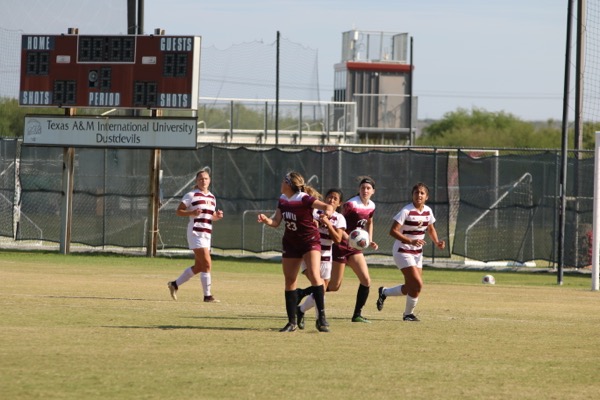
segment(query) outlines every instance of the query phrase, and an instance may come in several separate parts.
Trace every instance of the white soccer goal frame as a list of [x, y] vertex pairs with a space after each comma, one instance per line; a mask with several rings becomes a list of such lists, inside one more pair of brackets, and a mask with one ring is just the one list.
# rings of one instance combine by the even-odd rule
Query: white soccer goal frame
[[599, 260], [600, 212], [600, 136], [600, 132], [595, 132], [595, 146], [594, 179], [593, 210], [593, 227], [592, 250], [592, 285], [591, 289], [598, 292], [600, 283], [599, 278]]

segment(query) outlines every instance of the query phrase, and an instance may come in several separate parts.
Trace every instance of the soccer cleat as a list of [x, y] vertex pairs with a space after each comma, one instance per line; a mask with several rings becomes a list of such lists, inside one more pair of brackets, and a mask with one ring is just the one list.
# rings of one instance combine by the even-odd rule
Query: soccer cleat
[[360, 315], [357, 315], [352, 317], [352, 322], [370, 323], [372, 322], [370, 321], [364, 317]]
[[304, 313], [301, 311], [300, 306], [297, 306], [296, 310], [297, 318], [297, 325], [299, 329], [303, 330], [305, 327]]
[[291, 332], [296, 331], [298, 325], [291, 323], [288, 322], [283, 328], [278, 331], [281, 332]]
[[330, 332], [328, 325], [329, 325], [325, 319], [318, 318], [316, 321], [316, 327], [319, 332]]
[[221, 301], [216, 299], [211, 295], [209, 296], [204, 296], [204, 300], [203, 301], [207, 303], [218, 303]]
[[382, 310], [384, 305], [384, 301], [385, 301], [387, 296], [383, 293], [384, 287], [379, 287], [378, 291], [379, 295], [376, 304], [378, 312]]
[[420, 320], [413, 314], [403, 315], [403, 321], [419, 322]]
[[170, 293], [170, 294], [173, 299], [173, 300], [177, 301], [177, 293], [178, 287], [175, 281], [171, 281], [167, 283]]

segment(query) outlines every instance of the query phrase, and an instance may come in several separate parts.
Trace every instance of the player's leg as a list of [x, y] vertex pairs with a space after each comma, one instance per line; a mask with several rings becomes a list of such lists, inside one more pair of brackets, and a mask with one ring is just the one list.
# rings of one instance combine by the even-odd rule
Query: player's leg
[[338, 291], [341, 286], [344, 274], [345, 268], [345, 262], [334, 261], [332, 264], [331, 278], [327, 287], [327, 291], [331, 292]]
[[407, 295], [409, 287], [415, 286], [415, 278], [413, 276], [416, 272], [413, 268], [418, 262], [413, 254], [400, 252], [398, 250], [398, 245], [394, 244], [393, 253], [394, 261], [398, 269], [402, 271], [406, 283], [391, 287], [379, 287], [378, 292], [378, 298], [376, 304], [378, 310], [382, 311], [385, 301], [388, 296], [402, 296]]
[[359, 322], [370, 323], [369, 320], [362, 316], [362, 310], [369, 296], [371, 282], [367, 262], [362, 253], [352, 254], [348, 259], [348, 264], [353, 270], [360, 282], [357, 292], [354, 312], [352, 318], [352, 322]]
[[318, 317], [316, 323], [317, 329], [322, 332], [327, 332], [329, 331], [325, 313], [324, 296], [324, 292], [325, 290], [320, 270], [321, 262], [320, 263], [321, 253], [317, 250], [312, 250], [307, 252], [303, 255], [303, 259], [307, 267], [306, 272], [309, 279], [312, 285], [312, 295], [314, 299], [316, 308], [318, 313]]
[[186, 268], [176, 280], [168, 282], [168, 287], [170, 291], [171, 297], [175, 300], [177, 300], [177, 292], [180, 286], [186, 282], [194, 276], [193, 267], [195, 266], [191, 266]]
[[[177, 292], [180, 286], [186, 282], [199, 272], [193, 272], [197, 262], [196, 260], [194, 265], [185, 269], [182, 273], [176, 280], [168, 282], [168, 288], [173, 299], [177, 301]], [[202, 243], [200, 237], [194, 234], [192, 227], [188, 225], [187, 234], [188, 248], [193, 251], [198, 248], [202, 247]]]
[[[309, 310], [315, 307], [315, 300], [311, 290], [311, 294], [307, 295], [305, 300], [298, 306], [297, 311], [297, 323], [299, 329], [304, 329], [305, 324], [304, 321], [304, 314]], [[321, 261], [320, 274], [323, 280], [325, 289], [328, 287], [329, 281], [331, 277], [332, 265], [332, 261]], [[316, 310], [316, 316], [318, 319], [318, 310]], [[304, 293], [309, 290], [303, 289]], [[312, 289], [312, 285], [311, 287], [307, 288], [308, 289]], [[303, 268], [305, 265], [303, 262]]]
[[285, 305], [288, 318], [288, 323], [279, 332], [290, 332], [295, 331], [297, 327], [296, 312], [297, 302], [298, 304], [296, 290], [297, 278], [302, 258], [282, 258], [282, 266], [285, 284]]
[[403, 320], [408, 321], [418, 321], [418, 318], [414, 315], [414, 311], [418, 302], [418, 299], [423, 286], [422, 275], [422, 269], [417, 266], [412, 266], [401, 269], [405, 279], [405, 283], [402, 288], [402, 293], [407, 295], [405, 310], [403, 316]]
[[219, 302], [212, 295], [211, 291], [212, 281], [211, 271], [212, 265], [210, 251], [210, 247], [203, 247], [194, 249], [195, 263], [193, 269], [194, 274], [199, 274], [200, 279], [203, 290], [204, 298], [204, 302]]

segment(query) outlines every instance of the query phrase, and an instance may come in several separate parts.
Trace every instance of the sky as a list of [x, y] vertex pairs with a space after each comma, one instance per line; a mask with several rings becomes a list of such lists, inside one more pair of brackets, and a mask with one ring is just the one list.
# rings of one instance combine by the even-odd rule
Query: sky
[[[513, 0], [493, 1], [471, 0], [243, 0], [144, 0], [144, 33], [150, 33], [156, 28], [165, 29], [167, 35], [196, 35], [202, 37], [202, 47], [211, 46], [222, 49], [253, 40], [274, 42], [278, 30], [281, 37], [318, 51], [318, 72], [322, 98], [330, 98], [333, 87], [333, 66], [340, 61], [342, 33], [354, 29], [366, 31], [406, 32], [413, 38], [414, 92], [418, 99], [418, 119], [437, 119], [460, 108], [510, 113], [526, 121], [562, 120], [568, 0]], [[126, 0], [1, 0], [0, 29], [21, 31], [26, 34], [39, 33], [60, 34], [73, 25], [86, 34], [126, 34]]]

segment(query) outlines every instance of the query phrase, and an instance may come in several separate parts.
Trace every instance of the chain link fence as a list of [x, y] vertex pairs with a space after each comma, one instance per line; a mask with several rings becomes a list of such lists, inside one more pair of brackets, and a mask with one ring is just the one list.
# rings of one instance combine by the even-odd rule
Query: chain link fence
[[[381, 247], [373, 255], [391, 256], [392, 239], [388, 234], [394, 215], [411, 200], [411, 188], [417, 182], [425, 182], [430, 188], [429, 204], [435, 211], [438, 234], [450, 244], [444, 251], [427, 245], [425, 257], [522, 263], [541, 261], [557, 263], [560, 159], [560, 150], [488, 149], [451, 149], [345, 145], [305, 148], [290, 146], [269, 147], [228, 144], [203, 146], [195, 150], [162, 150], [158, 244], [158, 251], [186, 249], [186, 218], [176, 217], [175, 211], [183, 195], [192, 188], [196, 171], [205, 165], [212, 169], [212, 190], [226, 218], [215, 223], [213, 245], [215, 249], [236, 253], [280, 252], [281, 229], [266, 229], [256, 222], [256, 214], [275, 210], [282, 176], [290, 170], [300, 171], [309, 184], [323, 193], [333, 187], [341, 188], [346, 199], [357, 193], [358, 177], [368, 175], [375, 179], [376, 189], [373, 199], [376, 204], [374, 239]], [[147, 243], [150, 197], [150, 163], [152, 150], [77, 148], [75, 154], [72, 236], [71, 243], [79, 248], [104, 249], [108, 247], [143, 250]], [[17, 139], [0, 139], [0, 247], [34, 245], [57, 246], [60, 240], [61, 220], [63, 148], [24, 145]], [[590, 150], [569, 154], [565, 248], [565, 265], [582, 268], [590, 264], [589, 253], [591, 229], [594, 156]]]

